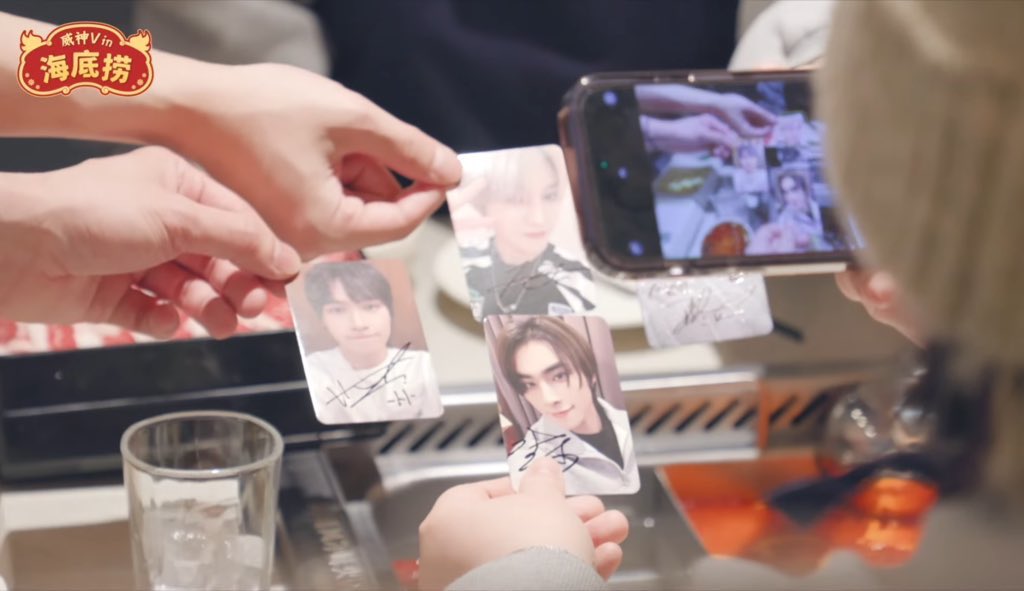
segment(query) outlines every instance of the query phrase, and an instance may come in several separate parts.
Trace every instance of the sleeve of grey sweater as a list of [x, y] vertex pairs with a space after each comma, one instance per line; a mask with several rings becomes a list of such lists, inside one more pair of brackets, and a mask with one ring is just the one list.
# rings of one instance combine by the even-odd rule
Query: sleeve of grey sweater
[[604, 591], [609, 587], [592, 566], [569, 552], [547, 548], [530, 548], [509, 555], [481, 566], [467, 573], [449, 585], [445, 591], [520, 591], [527, 589], [542, 591]]

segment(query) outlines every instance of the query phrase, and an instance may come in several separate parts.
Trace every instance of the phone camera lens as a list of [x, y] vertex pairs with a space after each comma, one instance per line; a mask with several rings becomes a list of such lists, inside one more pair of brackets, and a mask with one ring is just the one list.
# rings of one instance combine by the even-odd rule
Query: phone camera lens
[[618, 103], [618, 97], [614, 91], [610, 91], [603, 92], [603, 100], [606, 106], [611, 107], [615, 107]]
[[623, 180], [627, 180], [629, 176], [629, 170], [625, 167], [619, 167], [617, 171], [617, 175], [619, 179]]
[[631, 240], [628, 244], [629, 252], [634, 256], [639, 256], [643, 255], [645, 250], [643, 245], [640, 241], [636, 240]]

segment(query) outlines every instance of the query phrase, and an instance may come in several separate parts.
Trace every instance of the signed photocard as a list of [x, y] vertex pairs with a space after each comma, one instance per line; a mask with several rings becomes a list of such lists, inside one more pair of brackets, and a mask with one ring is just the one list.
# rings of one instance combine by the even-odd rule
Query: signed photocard
[[755, 273], [743, 273], [735, 275], [712, 275], [683, 278], [642, 280], [638, 284], [637, 292], [644, 320], [645, 334], [651, 348], [668, 348], [697, 343], [717, 342], [761, 336], [770, 333], [774, 326], [763, 276]]
[[464, 179], [459, 187], [448, 192], [449, 207], [466, 277], [472, 311], [477, 321], [493, 314], [536, 314], [557, 315], [585, 313], [595, 307], [596, 290], [590, 267], [585, 261], [563, 156], [559, 146], [540, 146], [460, 155]]
[[549, 457], [561, 465], [566, 481], [566, 493], [572, 495], [587, 494], [610, 495], [636, 493], [640, 484], [629, 419], [620, 386], [609, 328], [602, 318], [590, 316], [521, 316], [495, 315], [485, 319], [484, 324], [498, 396], [500, 417], [513, 485], [517, 490], [522, 474], [536, 458]]
[[307, 264], [298, 277], [287, 288], [308, 386], [317, 418], [324, 424], [347, 424], [439, 417], [443, 412], [437, 380], [420, 323], [407, 270], [400, 261], [336, 261], [319, 259]]

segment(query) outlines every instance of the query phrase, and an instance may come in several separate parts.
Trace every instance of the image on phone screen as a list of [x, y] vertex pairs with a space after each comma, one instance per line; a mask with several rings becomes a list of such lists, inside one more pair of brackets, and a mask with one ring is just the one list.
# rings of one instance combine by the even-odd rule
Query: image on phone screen
[[735, 79], [693, 83], [671, 82], [625, 85], [594, 91], [583, 104], [592, 175], [599, 200], [606, 247], [621, 259], [651, 259], [701, 264], [844, 260], [862, 244], [854, 225], [836, 206], [835, 196], [825, 177], [823, 165], [824, 124], [813, 115], [810, 86], [805, 76], [774, 79]]

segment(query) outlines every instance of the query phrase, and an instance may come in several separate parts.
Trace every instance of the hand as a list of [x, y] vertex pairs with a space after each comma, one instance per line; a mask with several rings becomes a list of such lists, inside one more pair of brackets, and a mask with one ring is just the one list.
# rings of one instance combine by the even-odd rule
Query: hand
[[667, 152], [696, 152], [724, 147], [731, 150], [739, 145], [740, 138], [736, 133], [712, 114], [702, 114], [675, 119], [662, 119], [642, 117], [642, 126], [646, 142], [655, 149]]
[[520, 550], [539, 546], [563, 549], [594, 565], [598, 573], [607, 580], [616, 570], [622, 561], [621, 543], [628, 536], [628, 521], [619, 511], [606, 511], [599, 498], [587, 496], [567, 499], [564, 494], [564, 478], [557, 463], [546, 458], [533, 462], [521, 480], [519, 493], [515, 493], [508, 478], [457, 486], [442, 494], [420, 527], [420, 589], [425, 590], [442, 589], [459, 577], [477, 567]]
[[281, 281], [297, 274], [300, 264], [298, 253], [277, 239], [248, 204], [174, 154], [162, 148], [143, 148], [123, 155], [87, 161], [72, 167], [48, 173], [6, 174], [0, 184], [0, 315], [16, 320], [58, 323], [89, 322], [111, 323], [161, 338], [172, 335], [180, 322], [175, 306], [199, 321], [213, 337], [226, 337], [234, 331], [239, 316], [257, 316], [267, 302], [266, 286], [258, 277]]
[[739, 94], [716, 94], [714, 100], [710, 105], [710, 111], [731, 127], [735, 132], [744, 137], [754, 137], [763, 136], [769, 133], [776, 121], [775, 116], [746, 97]]
[[836, 282], [841, 292], [852, 301], [861, 303], [870, 316], [877, 321], [894, 328], [918, 346], [923, 346], [924, 339], [919, 322], [914, 319], [905, 304], [895, 281], [891, 276], [883, 272], [861, 271], [847, 271], [836, 275]]
[[[412, 126], [398, 120], [362, 96], [327, 78], [290, 66], [267, 64], [240, 66], [197, 64], [195, 76], [208, 78], [208, 83], [194, 82], [178, 91], [187, 113], [175, 127], [188, 131], [184, 134], [169, 133], [168, 145], [194, 160], [225, 185], [249, 201], [280, 237], [297, 248], [305, 258], [340, 250], [353, 250], [403, 238], [441, 205], [445, 188], [458, 183], [462, 168], [454, 152]], [[391, 171], [415, 181], [404, 190]]]
[[746, 254], [755, 255], [790, 253], [797, 252], [799, 244], [799, 239], [796, 233], [788, 226], [774, 222], [762, 224], [755, 232]]
[[481, 198], [482, 193], [487, 190], [488, 184], [484, 176], [464, 177], [459, 186], [447, 192], [447, 198], [452, 226], [457, 236], [480, 230], [488, 231], [493, 229], [493, 220], [481, 211], [478, 203], [487, 197]]

